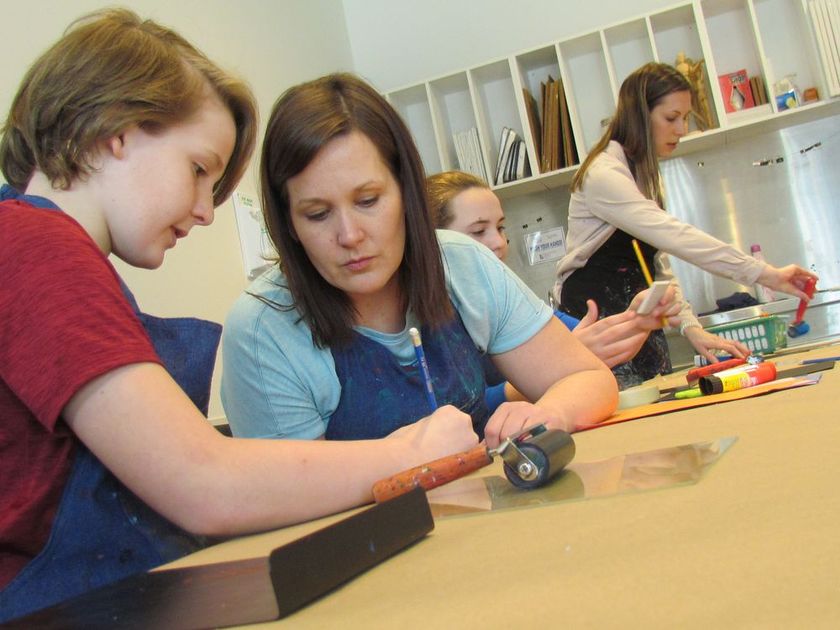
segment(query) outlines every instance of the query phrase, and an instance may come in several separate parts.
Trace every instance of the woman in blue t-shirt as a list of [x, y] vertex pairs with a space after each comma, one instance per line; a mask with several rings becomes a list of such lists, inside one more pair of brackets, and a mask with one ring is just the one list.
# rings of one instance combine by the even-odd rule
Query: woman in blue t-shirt
[[[266, 229], [278, 251], [280, 263], [261, 276], [236, 303], [225, 326], [222, 398], [233, 431], [243, 436], [343, 439], [382, 437], [435, 412], [429, 401], [408, 331], [419, 328], [438, 406], [452, 405], [472, 416], [475, 429], [493, 446], [506, 436], [537, 423], [572, 431], [610, 416], [617, 402], [617, 389], [612, 373], [559, 323], [548, 307], [488, 251], [464, 236], [434, 230], [427, 204], [423, 166], [407, 128], [393, 108], [369, 85], [352, 75], [338, 73], [291, 88], [277, 102], [269, 120], [262, 155], [261, 172]], [[489, 355], [500, 372], [535, 403], [512, 402], [489, 414], [484, 404], [483, 355]]]

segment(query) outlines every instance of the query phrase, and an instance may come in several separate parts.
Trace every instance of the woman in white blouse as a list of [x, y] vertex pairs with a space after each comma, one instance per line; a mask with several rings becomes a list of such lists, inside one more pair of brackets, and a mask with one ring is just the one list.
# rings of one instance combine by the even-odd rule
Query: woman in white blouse
[[[594, 297], [605, 315], [621, 312], [647, 283], [631, 243], [637, 239], [647, 264], [657, 279], [673, 279], [667, 254], [671, 253], [710, 272], [746, 284], [757, 283], [807, 300], [802, 290], [811, 273], [794, 264], [779, 268], [758, 260], [688, 224], [681, 222], [663, 210], [658, 159], [670, 155], [687, 131], [687, 118], [692, 109], [692, 87], [681, 73], [667, 64], [649, 63], [630, 74], [622, 84], [616, 113], [602, 139], [594, 146], [573, 179], [569, 213], [568, 253], [558, 264], [555, 295], [563, 310], [576, 318], [586, 314], [586, 303], [580, 296]], [[714, 361], [712, 351], [719, 349], [739, 357], [748, 354], [746, 346], [710, 334], [701, 327], [674, 280], [682, 305], [680, 331], [700, 354]], [[625, 370], [646, 379], [670, 370], [667, 345], [663, 332], [655, 331]]]

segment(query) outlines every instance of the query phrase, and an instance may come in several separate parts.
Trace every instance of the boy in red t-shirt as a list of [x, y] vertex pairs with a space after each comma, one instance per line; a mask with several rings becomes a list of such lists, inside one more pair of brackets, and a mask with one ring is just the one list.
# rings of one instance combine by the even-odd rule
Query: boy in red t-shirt
[[165, 252], [197, 225], [211, 224], [215, 208], [229, 196], [248, 164], [255, 143], [256, 113], [252, 94], [174, 32], [124, 10], [108, 10], [78, 21], [28, 72], [13, 103], [0, 144], [0, 166], [7, 181], [0, 202], [0, 552], [0, 622], [172, 559], [202, 544], [199, 536], [227, 536], [277, 527], [345, 509], [371, 500], [370, 488], [376, 480], [400, 470], [475, 445], [469, 416], [449, 407], [380, 441], [354, 442], [239, 440], [221, 436], [203, 417], [219, 326], [190, 319], [167, 322], [140, 313], [107, 257], [112, 253], [132, 265], [149, 269], [161, 266]]

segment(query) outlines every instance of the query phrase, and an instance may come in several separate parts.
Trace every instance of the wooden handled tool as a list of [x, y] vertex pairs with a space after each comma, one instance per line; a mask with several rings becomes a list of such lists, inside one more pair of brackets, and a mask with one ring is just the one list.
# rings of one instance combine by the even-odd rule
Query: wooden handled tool
[[539, 424], [508, 437], [495, 449], [489, 449], [483, 445], [479, 445], [470, 450], [454, 454], [407, 470], [377, 482], [371, 490], [377, 503], [389, 500], [418, 487], [429, 490], [462, 477], [491, 463], [496, 455], [501, 455], [504, 461], [504, 472], [510, 482], [520, 488], [529, 489], [543, 485], [564, 468], [574, 456], [575, 447], [570, 435], [564, 431], [548, 429], [544, 424]]
[[490, 450], [484, 445], [479, 445], [470, 450], [454, 454], [407, 470], [385, 479], [378, 481], [373, 487], [373, 496], [377, 503], [386, 501], [409, 491], [418, 486], [429, 490], [459, 478], [490, 464], [493, 460]]

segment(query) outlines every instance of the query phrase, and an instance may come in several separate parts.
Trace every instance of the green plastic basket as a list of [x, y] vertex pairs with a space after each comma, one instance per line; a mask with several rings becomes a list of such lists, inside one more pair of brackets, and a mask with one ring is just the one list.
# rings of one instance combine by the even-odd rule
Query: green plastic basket
[[762, 354], [770, 353], [787, 346], [786, 324], [779, 316], [769, 315], [709, 327], [705, 330], [725, 338], [742, 342], [754, 353]]

